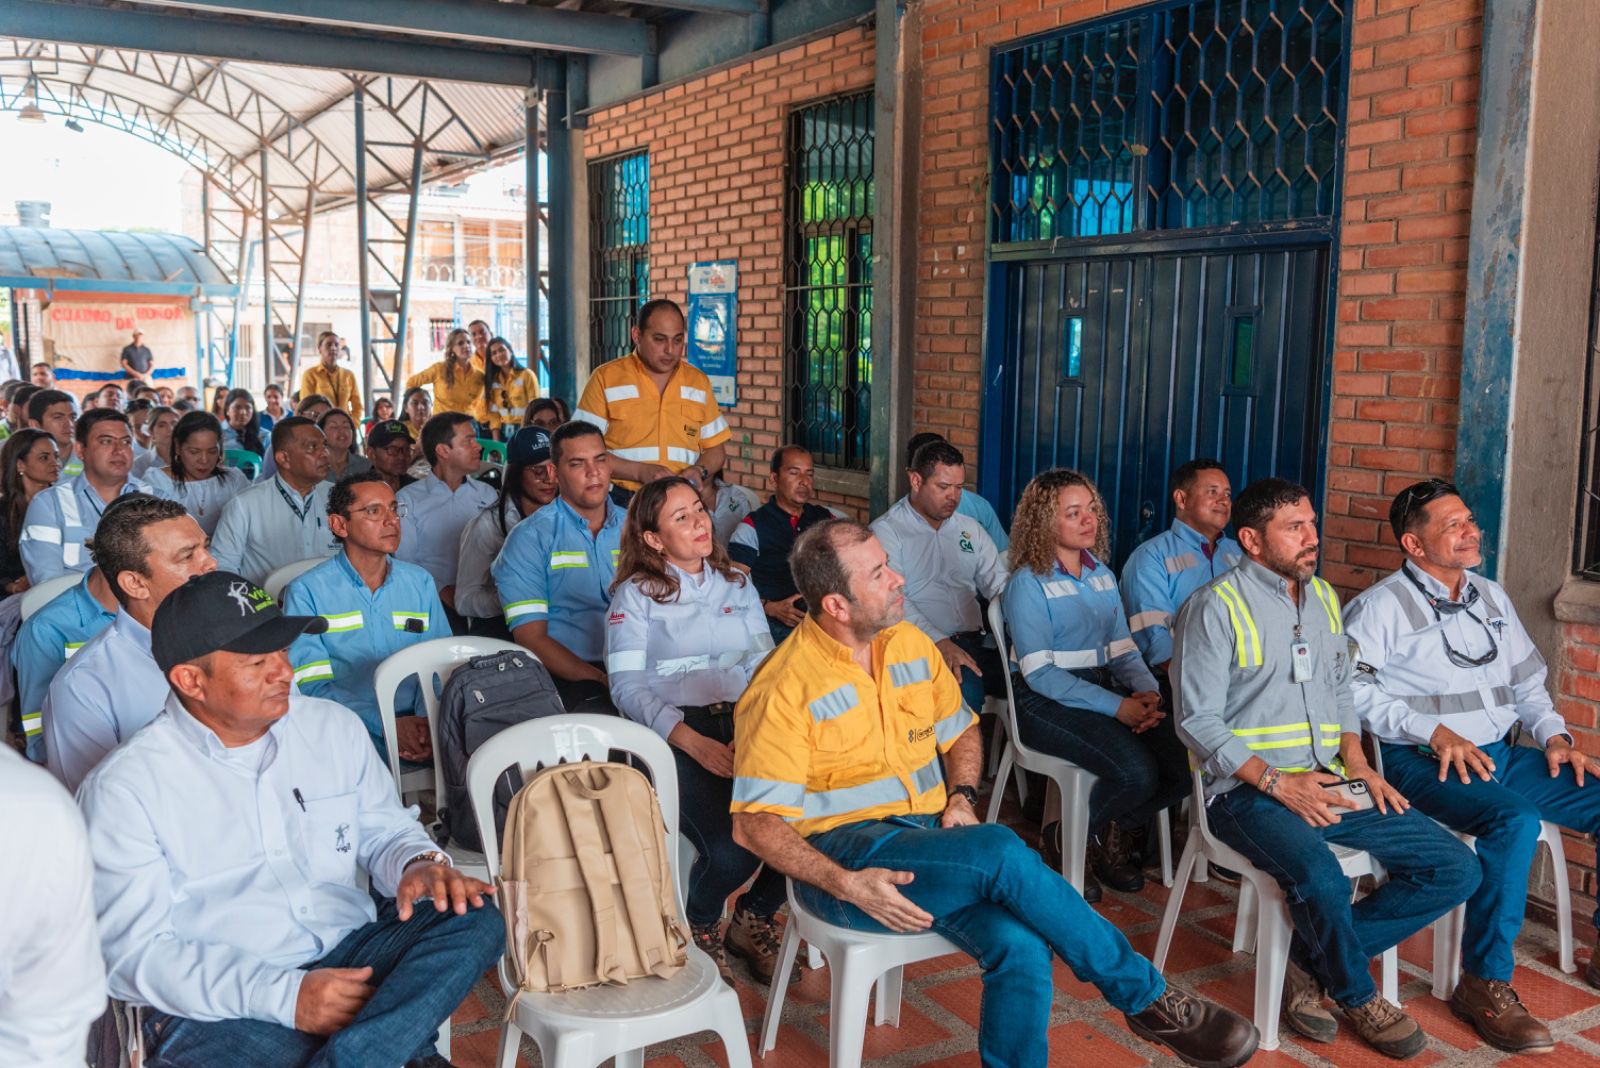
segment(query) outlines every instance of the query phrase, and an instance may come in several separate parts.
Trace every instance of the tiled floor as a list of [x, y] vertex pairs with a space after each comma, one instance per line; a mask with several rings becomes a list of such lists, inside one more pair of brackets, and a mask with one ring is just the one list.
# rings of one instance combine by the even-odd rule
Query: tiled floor
[[[1429, 1048], [1407, 1065], [1539, 1065], [1545, 1068], [1600, 1068], [1600, 995], [1580, 979], [1593, 935], [1579, 919], [1579, 975], [1563, 975], [1556, 966], [1556, 933], [1529, 923], [1519, 942], [1516, 987], [1530, 1010], [1550, 1024], [1560, 1044], [1552, 1056], [1515, 1058], [1487, 1048], [1431, 994], [1431, 936], [1425, 931], [1401, 947], [1401, 998], [1430, 1034]], [[979, 969], [969, 957], [954, 955], [907, 968], [900, 1027], [868, 1028], [863, 1062], [889, 1068], [977, 1068], [976, 1035], [980, 997]], [[1216, 880], [1186, 890], [1182, 922], [1167, 963], [1167, 978], [1248, 1014], [1253, 1001], [1254, 957], [1231, 952], [1236, 890]], [[1058, 961], [1055, 972], [1055, 1004], [1050, 1031], [1051, 1065], [1111, 1068], [1180, 1063], [1133, 1036], [1093, 987], [1078, 981]], [[735, 962], [754, 1063], [761, 1068], [827, 1068], [828, 977], [825, 971], [810, 972], [789, 991], [776, 1048], [762, 1062], [754, 1048], [767, 993]], [[499, 1017], [505, 1003], [497, 984], [487, 977], [455, 1016], [452, 1061], [461, 1068], [493, 1068], [497, 1054]], [[1259, 1054], [1249, 1063], [1260, 1068], [1307, 1065], [1359, 1068], [1396, 1063], [1343, 1036], [1331, 1046], [1304, 1045], [1285, 1029], [1280, 1050]], [[1107, 894], [1098, 911], [1125, 932], [1138, 950], [1151, 954], [1168, 892], [1156, 879], [1140, 895]], [[724, 1068], [727, 1062], [719, 1041], [708, 1031], [648, 1051], [646, 1068]], [[518, 1066], [538, 1066], [538, 1054], [526, 1040]]]

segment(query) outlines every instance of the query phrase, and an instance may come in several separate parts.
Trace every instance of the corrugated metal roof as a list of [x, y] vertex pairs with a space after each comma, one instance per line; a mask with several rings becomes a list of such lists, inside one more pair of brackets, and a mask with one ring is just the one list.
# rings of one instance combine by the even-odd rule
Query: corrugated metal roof
[[212, 293], [231, 286], [223, 271], [207, 257], [202, 246], [190, 238], [168, 233], [77, 230], [12, 226], [0, 228], [0, 279], [13, 286], [26, 279], [42, 285], [70, 280], [107, 283], [130, 283], [140, 292], [155, 292], [158, 286], [171, 293], [194, 293], [199, 286]]

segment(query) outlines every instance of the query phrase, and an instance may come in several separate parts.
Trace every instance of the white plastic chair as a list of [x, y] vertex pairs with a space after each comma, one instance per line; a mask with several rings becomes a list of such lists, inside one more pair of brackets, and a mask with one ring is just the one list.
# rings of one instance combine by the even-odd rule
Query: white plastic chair
[[295, 579], [312, 568], [324, 562], [328, 557], [314, 557], [293, 562], [275, 569], [267, 575], [262, 584], [262, 589], [277, 602], [281, 602], [283, 590]]
[[[1254, 1022], [1261, 1036], [1260, 1049], [1278, 1049], [1281, 999], [1293, 927], [1283, 894], [1275, 880], [1213, 835], [1207, 818], [1203, 782], [1199, 770], [1193, 773], [1190, 832], [1177, 868], [1176, 884], [1168, 898], [1152, 963], [1161, 971], [1176, 931], [1186, 885], [1194, 867], [1201, 859], [1237, 871], [1241, 875], [1238, 917], [1235, 926], [1233, 950], [1256, 952]], [[1367, 852], [1330, 845], [1344, 873], [1352, 879], [1370, 875], [1382, 879], [1384, 872]], [[1398, 952], [1393, 946], [1382, 955], [1382, 996], [1398, 1006]]]
[[[988, 605], [988, 619], [1005, 667], [1006, 702], [1002, 712], [1006, 741], [995, 778], [985, 822], [997, 822], [1006, 782], [1014, 769], [1018, 770], [1018, 799], [1025, 797], [1020, 771], [1032, 771], [1053, 780], [1061, 796], [1062, 818], [1062, 874], [1081, 895], [1083, 890], [1089, 828], [1090, 792], [1096, 780], [1095, 776], [1069, 761], [1034, 750], [1022, 742], [1016, 716], [1016, 703], [1009, 665], [1009, 648], [1001, 600], [997, 596]], [[1170, 820], [1164, 810], [1157, 818], [1162, 883], [1169, 888], [1173, 883]]]
[[[670, 979], [641, 979], [622, 986], [603, 985], [554, 994], [524, 993], [517, 999], [514, 1014], [503, 1024], [498, 1063], [501, 1068], [514, 1067], [523, 1032], [535, 1040], [544, 1068], [593, 1068], [614, 1055], [617, 1068], [642, 1068], [645, 1047], [708, 1029], [716, 1031], [725, 1044], [730, 1068], [751, 1068], [749, 1046], [737, 993], [721, 980], [716, 964], [701, 950], [690, 944], [687, 965]], [[529, 779], [540, 766], [584, 760], [606, 761], [613, 749], [632, 754], [644, 764], [654, 784], [666, 830], [667, 856], [677, 861], [679, 812], [675, 762], [667, 744], [647, 728], [616, 717], [579, 714], [528, 721], [508, 728], [481, 745], [468, 761], [467, 785], [484, 845], [489, 877], [498, 877], [500, 861], [493, 809], [494, 785], [505, 770], [515, 765]], [[499, 967], [502, 987], [509, 997], [517, 991], [503, 958]], [[683, 881], [675, 877], [681, 907]]]
[[84, 576], [84, 572], [68, 572], [46, 580], [22, 593], [18, 608], [21, 621], [25, 621], [51, 601], [82, 580]]
[[959, 952], [959, 948], [938, 933], [896, 934], [858, 931], [832, 925], [806, 910], [795, 895], [793, 881], [787, 879], [789, 914], [764, 1016], [760, 1050], [762, 1057], [774, 1047], [786, 992], [801, 940], [812, 950], [812, 968], [818, 951], [826, 960], [830, 970], [830, 1003], [829, 1016], [830, 1068], [860, 1068], [870, 995], [876, 985], [874, 1024], [899, 1025], [904, 965]]

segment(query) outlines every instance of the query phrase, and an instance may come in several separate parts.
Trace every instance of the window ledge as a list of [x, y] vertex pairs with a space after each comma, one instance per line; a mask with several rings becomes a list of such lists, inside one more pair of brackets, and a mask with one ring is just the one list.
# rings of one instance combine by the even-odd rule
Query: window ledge
[[1564, 623], [1600, 625], [1600, 583], [1575, 577], [1569, 577], [1564, 582], [1554, 601], [1554, 613], [1557, 620]]
[[824, 468], [819, 466], [815, 469], [814, 484], [817, 490], [853, 497], [866, 498], [870, 496], [870, 476], [869, 472], [845, 469]]

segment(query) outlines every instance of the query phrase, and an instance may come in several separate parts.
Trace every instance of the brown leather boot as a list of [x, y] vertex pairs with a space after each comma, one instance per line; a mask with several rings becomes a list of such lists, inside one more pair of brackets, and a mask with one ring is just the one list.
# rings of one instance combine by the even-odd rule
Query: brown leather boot
[[1426, 1036], [1418, 1024], [1401, 1009], [1389, 1002], [1380, 994], [1358, 1008], [1345, 1008], [1344, 1014], [1360, 1038], [1379, 1052], [1397, 1059], [1409, 1058], [1422, 1051], [1426, 1045]]
[[711, 958], [716, 965], [721, 978], [730, 987], [734, 986], [734, 977], [728, 965], [722, 930], [720, 922], [704, 926], [691, 925], [691, 933], [694, 944]]
[[1326, 994], [1321, 984], [1312, 976], [1291, 961], [1287, 966], [1282, 997], [1282, 1019], [1291, 1029], [1306, 1039], [1322, 1043], [1331, 1043], [1337, 1039], [1337, 1021], [1324, 1003]]
[[1526, 1009], [1509, 983], [1496, 980], [1485, 980], [1464, 972], [1449, 1003], [1453, 1013], [1471, 1024], [1486, 1043], [1499, 1049], [1516, 1053], [1543, 1053], [1553, 1050], [1554, 1042], [1549, 1029]]
[[1162, 995], [1138, 1014], [1124, 1014], [1130, 1031], [1150, 1042], [1164, 1046], [1185, 1063], [1200, 1068], [1233, 1068], [1246, 1062], [1256, 1051], [1260, 1036], [1251, 1022], [1238, 1014], [1209, 1001], [1197, 997], [1169, 983]]
[[[736, 908], [726, 934], [725, 943], [727, 951], [746, 960], [753, 975], [761, 982], [770, 984], [776, 968], [781, 946], [781, 934], [773, 916], [762, 917], [745, 908]], [[798, 958], [790, 973], [790, 983], [800, 981], [801, 969]]]

